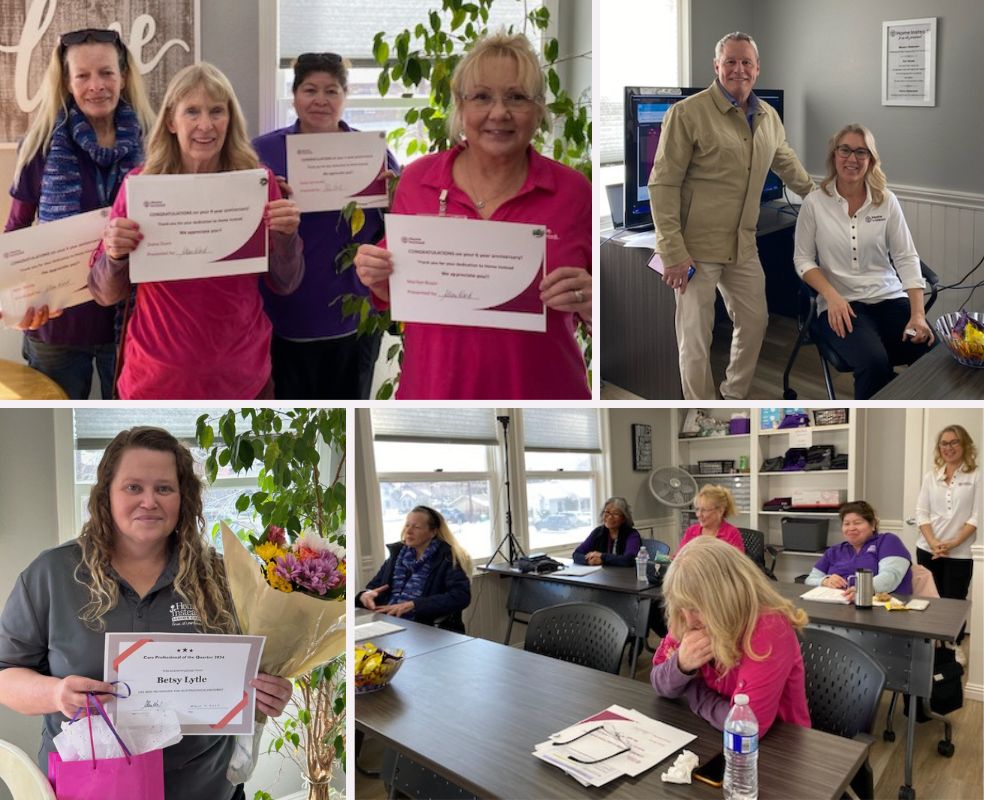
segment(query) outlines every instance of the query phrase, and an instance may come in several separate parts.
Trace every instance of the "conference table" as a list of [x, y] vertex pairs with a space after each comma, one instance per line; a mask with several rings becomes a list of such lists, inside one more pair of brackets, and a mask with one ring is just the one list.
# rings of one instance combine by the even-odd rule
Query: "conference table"
[[[405, 658], [411, 658], [450, 646], [468, 641], [473, 637], [400, 618], [364, 609], [356, 609], [354, 623], [356, 641], [371, 641], [379, 647], [391, 652], [395, 649], [404, 649]], [[362, 639], [359, 625], [380, 621], [400, 626], [402, 630]]]
[[[355, 701], [356, 731], [375, 737], [406, 758], [479, 798], [626, 798], [657, 797], [720, 800], [722, 790], [695, 781], [692, 785], [663, 783], [660, 777], [679, 752], [636, 777], [623, 776], [601, 787], [584, 787], [563, 771], [532, 756], [533, 748], [553, 734], [616, 703], [698, 736], [687, 747], [704, 763], [722, 749], [721, 733], [691, 712], [684, 702], [659, 698], [647, 683], [605, 673], [486, 640], [448, 640], [448, 645], [409, 657], [388, 687], [372, 694], [358, 695]], [[798, 798], [838, 798], [868, 754], [867, 744], [778, 721], [759, 744], [759, 800]]]
[[[803, 600], [800, 596], [811, 588], [801, 584], [778, 583], [774, 585], [784, 597], [793, 601], [809, 615], [811, 625], [835, 631], [856, 642], [877, 660], [886, 671], [886, 690], [910, 694], [905, 759], [905, 782], [900, 788], [900, 796], [914, 797], [912, 770], [918, 698], [929, 698], [932, 692], [934, 651], [933, 639], [948, 642], [955, 641], [969, 613], [969, 601], [943, 598], [930, 600], [930, 604], [925, 611], [888, 611], [877, 605], [869, 609], [858, 609], [853, 605]], [[900, 600], [907, 601], [908, 596], [895, 594]]]
[[984, 399], [984, 369], [968, 367], [958, 363], [941, 343], [910, 366], [871, 398], [875, 400], [963, 399], [978, 400]]
[[58, 384], [47, 376], [23, 363], [4, 359], [0, 359], [0, 400], [67, 400], [68, 396]]
[[569, 602], [593, 602], [609, 607], [621, 616], [629, 626], [630, 644], [630, 676], [635, 674], [636, 662], [647, 633], [650, 606], [655, 596], [648, 581], [637, 581], [635, 568], [599, 568], [589, 574], [577, 576], [560, 571], [547, 573], [522, 572], [504, 562], [478, 568], [483, 571], [511, 580], [507, 604], [509, 622], [503, 643], [509, 644], [513, 624], [517, 613], [530, 614], [542, 608]]

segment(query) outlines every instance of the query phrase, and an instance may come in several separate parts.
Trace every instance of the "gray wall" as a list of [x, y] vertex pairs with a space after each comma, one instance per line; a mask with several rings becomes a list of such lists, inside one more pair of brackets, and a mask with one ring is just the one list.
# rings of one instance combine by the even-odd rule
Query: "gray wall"
[[248, 123], [248, 134], [251, 138], [258, 135], [258, 85], [259, 63], [258, 57], [259, 29], [258, 3], [254, 0], [201, 0], [201, 60], [211, 62], [225, 73], [232, 83]]
[[[823, 152], [829, 136], [847, 122], [859, 121], [874, 131], [889, 183], [980, 193], [984, 184], [984, 160], [980, 155], [981, 130], [984, 125], [984, 110], [980, 102], [980, 44], [984, 37], [984, 13], [979, 0], [824, 0], [746, 0], [743, 4], [724, 0], [692, 0], [692, 84], [707, 85], [713, 78], [711, 63], [714, 43], [723, 34], [738, 27], [754, 36], [761, 50], [762, 64], [759, 86], [785, 89], [785, 116], [788, 139], [811, 173], [823, 173]], [[938, 16], [936, 107], [914, 108], [881, 105], [881, 25], [883, 21]]]
[[637, 423], [652, 425], [653, 467], [671, 464], [671, 448], [675, 432], [670, 430], [671, 413], [669, 409], [640, 408], [636, 409], [610, 408], [608, 412], [609, 424], [609, 456], [611, 467], [611, 490], [613, 495], [625, 497], [632, 507], [634, 517], [639, 520], [663, 517], [673, 513], [654, 499], [648, 487], [649, 471], [633, 471], [632, 466], [632, 440], [631, 425]]

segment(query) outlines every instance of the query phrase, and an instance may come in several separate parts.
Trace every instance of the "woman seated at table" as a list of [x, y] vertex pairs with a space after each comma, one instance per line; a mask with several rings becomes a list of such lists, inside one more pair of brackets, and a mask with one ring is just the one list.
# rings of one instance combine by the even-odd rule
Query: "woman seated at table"
[[894, 365], [912, 364], [932, 347], [934, 336], [924, 314], [924, 282], [919, 258], [896, 196], [887, 189], [873, 134], [861, 124], [847, 124], [828, 142], [827, 173], [818, 190], [805, 197], [796, 225], [794, 265], [801, 278], [818, 293], [817, 303], [819, 332], [829, 347], [854, 368], [855, 399], [869, 399], [895, 377]]
[[855, 590], [852, 582], [856, 570], [863, 568], [873, 572], [873, 589], [874, 593], [898, 591], [903, 594], [912, 594], [911, 555], [899, 537], [892, 533], [878, 531], [878, 519], [872, 506], [865, 501], [854, 501], [842, 505], [839, 511], [845, 541], [828, 548], [807, 577], [806, 585], [825, 586], [844, 590], [847, 597], [852, 600]]
[[635, 529], [630, 507], [624, 497], [611, 497], [605, 503], [601, 517], [602, 525], [595, 528], [583, 543], [577, 547], [573, 554], [573, 561], [578, 564], [613, 566], [633, 566], [641, 544], [640, 533]]
[[797, 632], [808, 623], [807, 614], [779, 595], [756, 565], [733, 547], [716, 538], [700, 537], [681, 550], [668, 570], [662, 586], [670, 629], [654, 655], [651, 682], [657, 693], [664, 697], [686, 697], [693, 711], [721, 731], [735, 694], [745, 693], [759, 723], [759, 736], [764, 735], [777, 719], [807, 727], [811, 725], [806, 696], [804, 668]]
[[690, 542], [701, 535], [719, 539], [731, 545], [744, 554], [744, 543], [739, 529], [726, 521], [726, 517], [734, 515], [736, 511], [733, 495], [727, 487], [709, 484], [701, 487], [695, 500], [694, 507], [698, 521], [687, 528], [679, 546], [678, 553]]
[[466, 570], [470, 561], [469, 556], [456, 540], [443, 516], [432, 508], [420, 505], [415, 507], [407, 516], [400, 543], [387, 544], [390, 556], [364, 590], [356, 596], [356, 606], [464, 633], [462, 612], [471, 602], [470, 582]]

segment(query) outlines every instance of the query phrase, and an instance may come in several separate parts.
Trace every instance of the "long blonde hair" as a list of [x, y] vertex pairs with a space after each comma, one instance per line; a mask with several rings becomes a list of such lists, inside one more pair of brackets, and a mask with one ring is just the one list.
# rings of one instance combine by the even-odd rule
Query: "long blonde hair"
[[[39, 107], [19, 147], [13, 179], [15, 187], [25, 166], [40, 152], [48, 151], [59, 113], [67, 113], [67, 105], [70, 94], [67, 88], [67, 55], [71, 48], [80, 45], [71, 45], [63, 50], [60, 45], [54, 49], [42, 81], [41, 99]], [[120, 64], [124, 85], [120, 95], [134, 110], [144, 136], [155, 123], [155, 115], [150, 104], [143, 79], [130, 50], [124, 44], [121, 52], [114, 43], [97, 43], [113, 48], [122, 62], [122, 52], [125, 52], [125, 64]]]
[[944, 463], [940, 449], [940, 441], [944, 433], [950, 432], [959, 438], [963, 452], [963, 464], [966, 471], [971, 473], [977, 469], [976, 458], [976, 446], [967, 430], [962, 425], [952, 424], [943, 428], [937, 435], [934, 456], [934, 463], [938, 470]]
[[470, 565], [470, 557], [454, 536], [442, 514], [429, 506], [419, 505], [413, 508], [410, 513], [421, 513], [427, 516], [429, 529], [436, 531], [435, 537], [448, 544], [452, 552], [452, 563], [468, 574]]
[[699, 611], [711, 643], [715, 663], [720, 674], [727, 673], [744, 655], [758, 662], [768, 657], [771, 651], [759, 654], [752, 650], [751, 641], [758, 619], [771, 611], [785, 616], [797, 631], [809, 622], [806, 613], [778, 594], [752, 560], [732, 546], [718, 539], [702, 536], [693, 540], [677, 555], [666, 574], [662, 587], [669, 629], [678, 640], [686, 630], [683, 611]]
[[233, 88], [227, 77], [215, 66], [206, 61], [183, 68], [173, 77], [167, 88], [157, 121], [147, 138], [144, 174], [181, 174], [183, 170], [180, 148], [176, 135], [169, 130], [168, 124], [172, 121], [177, 105], [194, 90], [202, 88], [212, 101], [227, 103], [229, 115], [229, 122], [220, 156], [219, 172], [258, 168], [260, 163], [247, 135], [245, 119]]
[[849, 123], [828, 140], [826, 163], [827, 169], [827, 175], [821, 182], [820, 187], [829, 196], [833, 196], [828, 188], [829, 184], [836, 179], [835, 152], [841, 138], [848, 133], [854, 133], [862, 136], [865, 142], [865, 146], [870, 152], [865, 178], [870, 194], [872, 205], [879, 206], [883, 201], [887, 183], [887, 179], [880, 165], [880, 161], [875, 140], [871, 131], [859, 123]]
[[98, 466], [96, 482], [90, 493], [88, 507], [90, 518], [84, 525], [78, 540], [83, 557], [75, 572], [75, 580], [89, 590], [89, 601], [80, 611], [80, 619], [93, 630], [104, 630], [103, 616], [117, 605], [119, 598], [118, 583], [109, 575], [116, 534], [110, 500], [110, 487], [124, 452], [129, 449], [144, 449], [172, 453], [175, 457], [181, 505], [176, 530], [170, 535], [170, 544], [177, 550], [178, 568], [173, 583], [174, 591], [197, 612], [203, 632], [232, 633], [237, 631], [222, 560], [203, 538], [202, 485], [195, 473], [191, 453], [168, 432], [158, 428], [141, 426], [120, 432], [108, 445]]

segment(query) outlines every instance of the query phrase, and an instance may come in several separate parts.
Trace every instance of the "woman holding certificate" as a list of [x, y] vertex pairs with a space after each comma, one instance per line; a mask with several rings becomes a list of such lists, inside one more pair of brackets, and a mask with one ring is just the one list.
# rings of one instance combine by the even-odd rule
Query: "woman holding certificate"
[[[39, 761], [43, 771], [62, 723], [86, 707], [87, 691], [104, 700], [117, 688], [104, 682], [104, 636], [106, 632], [236, 633], [237, 629], [222, 561], [203, 537], [202, 490], [189, 450], [163, 429], [140, 427], [120, 432], [105, 449], [89, 499], [89, 519], [78, 538], [41, 554], [19, 577], [0, 617], [0, 702], [22, 715], [45, 715]], [[180, 742], [164, 749], [165, 797], [195, 800], [231, 800], [244, 797], [242, 787], [234, 786], [225, 778], [236, 737], [186, 735]], [[256, 690], [256, 708], [272, 717], [281, 714], [293, 689], [287, 679], [261, 674], [249, 684]]]
[[[126, 174], [143, 160], [142, 137], [155, 120], [136, 61], [114, 30], [86, 29], [63, 34], [51, 58], [42, 86], [39, 109], [19, 149], [11, 191], [12, 201], [5, 232], [30, 227], [34, 221], [49, 222], [106, 207], [113, 202]], [[29, 365], [57, 382], [71, 399], [88, 399], [95, 362], [104, 400], [112, 397], [115, 356], [115, 309], [101, 307], [91, 300], [63, 310], [44, 307], [29, 310], [18, 326], [25, 330], [23, 354]]]
[[[194, 277], [181, 280], [150, 280], [138, 284], [135, 306], [123, 333], [121, 351], [123, 361], [117, 385], [120, 399], [273, 399], [270, 357], [271, 325], [264, 311], [256, 274], [221, 274], [215, 277]], [[205, 62], [184, 68], [174, 76], [166, 92], [159, 117], [147, 140], [147, 161], [130, 176], [200, 175], [258, 169], [258, 159], [246, 136], [246, 123], [230, 82], [217, 68]], [[131, 289], [130, 257], [143, 238], [138, 224], [127, 216], [127, 180], [113, 205], [109, 223], [89, 277], [89, 287], [99, 304], [110, 305], [128, 298]], [[273, 174], [266, 170], [266, 203], [262, 223], [269, 233], [266, 284], [275, 293], [286, 294], [297, 288], [303, 274], [302, 244], [297, 233], [300, 215], [295, 202], [282, 198]], [[187, 242], [193, 245], [170, 257], [178, 270], [186, 254], [208, 252], [210, 240], [204, 237]], [[209, 183], [198, 194], [221, 190], [221, 183]], [[222, 197], [215, 200], [220, 209], [224, 201], [236, 205], [236, 198]], [[255, 246], [252, 239], [240, 249]], [[232, 262], [232, 255], [219, 261]]]
[[[575, 171], [540, 155], [531, 145], [536, 130], [546, 124], [545, 83], [536, 53], [523, 35], [495, 34], [480, 41], [457, 65], [451, 82], [455, 108], [449, 121], [455, 148], [418, 159], [405, 169], [392, 205], [393, 215], [423, 215], [545, 226], [546, 275], [535, 278], [524, 293], [501, 306], [531, 300], [545, 310], [545, 331], [416, 322], [405, 322], [404, 357], [397, 397], [403, 399], [479, 399], [500, 398], [589, 399], [590, 395], [584, 361], [575, 337], [577, 323], [591, 323], [591, 192], [589, 180]], [[372, 292], [377, 307], [388, 306], [394, 265], [393, 253], [383, 247], [362, 245], [355, 259], [358, 277]], [[470, 294], [447, 287], [438, 290], [449, 309], [469, 300]], [[418, 279], [424, 284], [439, 277], [436, 269]], [[508, 237], [511, 228], [503, 224], [501, 237]]]
[[[368, 294], [352, 270], [340, 270], [336, 258], [347, 245], [379, 241], [384, 228], [381, 209], [366, 209], [364, 227], [354, 236], [338, 210], [302, 212], [299, 232], [304, 245], [305, 274], [298, 290], [286, 296], [279, 295], [261, 286], [265, 308], [273, 324], [272, 359], [276, 397], [286, 399], [357, 399], [368, 396], [380, 335], [361, 336], [356, 333], [358, 317], [343, 315], [341, 297], [347, 294]], [[333, 134], [354, 131], [342, 120], [348, 88], [348, 68], [342, 57], [333, 53], [304, 53], [294, 62], [293, 103], [298, 119], [293, 125], [269, 133], [252, 140], [261, 161], [279, 176], [288, 176], [287, 137], [299, 134]], [[394, 156], [386, 152], [387, 169], [395, 173], [399, 168]]]

